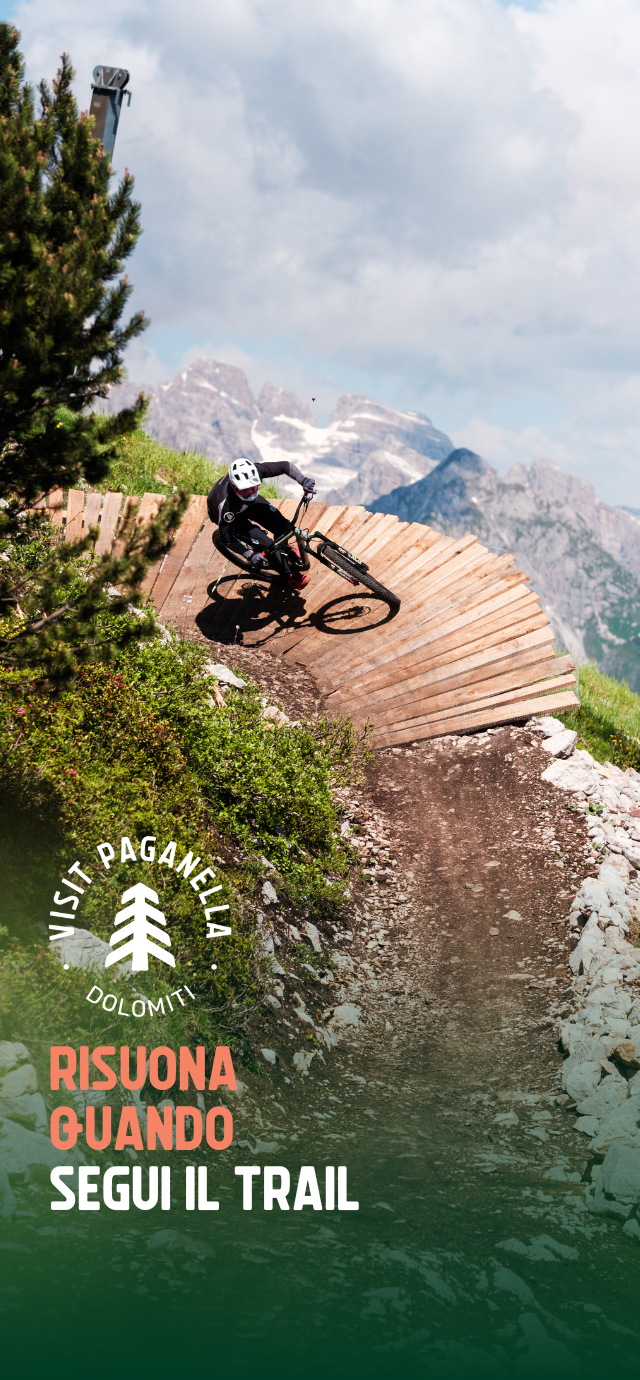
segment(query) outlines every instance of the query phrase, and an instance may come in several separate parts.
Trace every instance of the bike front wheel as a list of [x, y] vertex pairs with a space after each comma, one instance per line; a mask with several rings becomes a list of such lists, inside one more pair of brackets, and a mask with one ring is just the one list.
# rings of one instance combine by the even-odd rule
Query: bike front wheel
[[364, 572], [356, 563], [351, 561], [340, 552], [330, 548], [320, 557], [324, 562], [330, 562], [341, 570], [351, 579], [364, 586], [383, 600], [392, 608], [399, 608], [401, 603], [400, 597], [389, 590], [369, 574]]

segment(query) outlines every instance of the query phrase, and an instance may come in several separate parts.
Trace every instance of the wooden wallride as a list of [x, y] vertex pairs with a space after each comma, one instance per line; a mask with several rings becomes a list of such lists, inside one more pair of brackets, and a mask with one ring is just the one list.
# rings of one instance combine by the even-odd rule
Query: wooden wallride
[[[312, 559], [309, 584], [302, 592], [259, 581], [227, 563], [214, 547], [204, 497], [193, 496], [169, 553], [148, 572], [144, 588], [162, 621], [174, 624], [182, 636], [196, 629], [211, 641], [260, 647], [307, 667], [330, 709], [372, 726], [374, 746], [381, 747], [491, 726], [576, 706], [574, 667], [570, 657], [554, 658], [550, 623], [511, 555], [494, 556], [471, 533], [455, 540], [421, 524], [401, 522], [394, 516], [368, 513], [364, 508], [311, 503], [305, 520], [368, 562], [373, 575], [402, 598], [401, 608], [394, 612], [362, 588], [353, 588]], [[99, 495], [70, 491], [65, 515], [60, 490], [48, 496], [52, 519], [74, 538], [99, 521], [98, 553], [113, 548], [124, 509], [121, 494], [106, 494], [99, 510]], [[127, 508], [137, 505], [141, 523], [156, 511], [163, 497], [150, 494], [126, 501]], [[298, 505], [292, 499], [276, 505], [290, 518]]]

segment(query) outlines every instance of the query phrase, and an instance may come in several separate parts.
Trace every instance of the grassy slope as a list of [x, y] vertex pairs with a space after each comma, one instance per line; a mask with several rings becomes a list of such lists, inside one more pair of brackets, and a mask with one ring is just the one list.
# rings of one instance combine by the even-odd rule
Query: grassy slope
[[[206, 495], [220, 476], [226, 472], [227, 466], [216, 462], [204, 454], [190, 451], [179, 452], [162, 444], [140, 429], [118, 442], [118, 457], [112, 465], [107, 479], [97, 487], [103, 492], [109, 490], [134, 495], [142, 495], [146, 492], [168, 494], [181, 487], [185, 487], [192, 493]], [[271, 483], [262, 487], [262, 493], [271, 498], [280, 496], [276, 485]]]
[[559, 716], [566, 725], [578, 730], [580, 742], [599, 761], [610, 760], [623, 767], [630, 765], [640, 770], [640, 696], [630, 689], [629, 685], [599, 672], [592, 663], [577, 670], [580, 708]]

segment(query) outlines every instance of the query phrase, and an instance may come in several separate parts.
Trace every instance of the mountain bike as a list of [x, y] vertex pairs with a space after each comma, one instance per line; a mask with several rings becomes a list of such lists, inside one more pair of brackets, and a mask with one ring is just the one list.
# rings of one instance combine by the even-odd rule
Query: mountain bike
[[[283, 575], [275, 571], [260, 570], [257, 577], [273, 583], [284, 582], [288, 574], [297, 574], [309, 570], [311, 556], [353, 586], [362, 585], [372, 593], [377, 595], [392, 608], [397, 609], [401, 603], [400, 597], [389, 590], [372, 576], [366, 563], [318, 530], [312, 532], [297, 525], [300, 513], [305, 514], [311, 500], [311, 495], [304, 494], [292, 519], [290, 531], [274, 541], [273, 547], [282, 552]], [[247, 559], [225, 546], [220, 540], [217, 530], [213, 535], [213, 542], [219, 552], [229, 561], [255, 577], [257, 572]], [[292, 548], [289, 543], [295, 535], [297, 548]], [[260, 549], [258, 543], [254, 542], [255, 549]]]

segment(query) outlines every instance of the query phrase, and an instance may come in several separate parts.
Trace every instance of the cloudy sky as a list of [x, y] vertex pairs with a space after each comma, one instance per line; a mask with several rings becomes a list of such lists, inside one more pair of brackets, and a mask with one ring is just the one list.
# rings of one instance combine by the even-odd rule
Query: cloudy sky
[[167, 0], [0, 0], [0, 17], [12, 17], [21, 31], [30, 79], [51, 76], [63, 49], [73, 56], [80, 106], [88, 105], [92, 67], [99, 60], [129, 67], [134, 96], [117, 133], [116, 167], [132, 169], [143, 208], [144, 236], [130, 265], [137, 296], [153, 323], [128, 360], [131, 377], [155, 383], [202, 353], [242, 365], [255, 389], [267, 379], [312, 398], [323, 420], [341, 391], [364, 391], [394, 404], [423, 410], [458, 443], [477, 449], [500, 468], [544, 455], [591, 479], [602, 499], [640, 507], [640, 0], [530, 0], [526, 5], [478, 0]]

